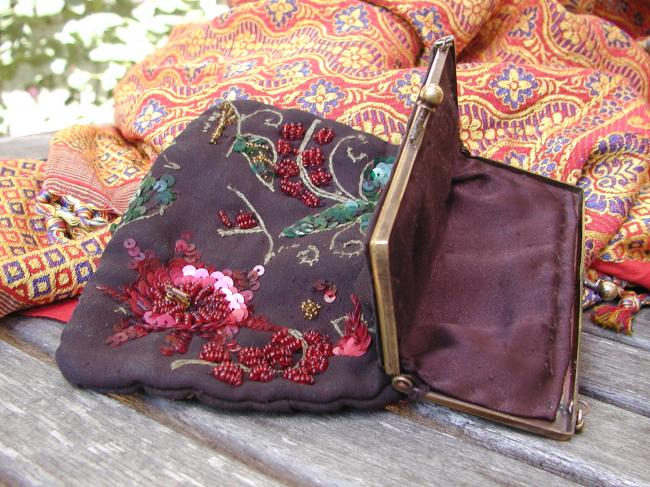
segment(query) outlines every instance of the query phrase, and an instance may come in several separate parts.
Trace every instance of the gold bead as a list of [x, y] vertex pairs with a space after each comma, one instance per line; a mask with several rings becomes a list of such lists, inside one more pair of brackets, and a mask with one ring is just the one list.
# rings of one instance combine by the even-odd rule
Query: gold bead
[[308, 300], [301, 302], [301, 309], [303, 312], [304, 318], [308, 320], [313, 320], [317, 318], [320, 312], [321, 306], [309, 298]]
[[619, 294], [619, 290], [617, 285], [611, 281], [602, 279], [598, 281], [596, 291], [601, 297], [604, 301], [609, 301], [613, 300], [617, 298]]
[[419, 99], [422, 104], [428, 108], [432, 108], [437, 106], [441, 104], [443, 99], [443, 91], [441, 87], [437, 84], [425, 84], [421, 89], [419, 95]]

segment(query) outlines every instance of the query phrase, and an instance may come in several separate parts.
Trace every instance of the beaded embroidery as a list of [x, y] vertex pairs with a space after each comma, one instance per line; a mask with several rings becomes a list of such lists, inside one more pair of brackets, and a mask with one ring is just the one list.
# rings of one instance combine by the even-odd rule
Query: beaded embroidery
[[389, 180], [395, 160], [394, 156], [389, 156], [375, 159], [367, 165], [362, 174], [360, 185], [360, 198], [348, 200], [334, 205], [315, 215], [308, 215], [282, 231], [282, 235], [290, 238], [301, 237], [319, 231], [323, 231], [337, 227], [344, 224], [359, 222], [361, 231], [365, 232], [369, 223], [369, 219], [375, 208], [383, 190]]
[[[254, 315], [251, 303], [261, 285], [259, 279], [266, 271], [260, 264], [249, 271], [219, 270], [202, 262], [200, 252], [185, 233], [175, 242], [175, 256], [164, 265], [151, 250], [142, 250], [134, 239], [128, 237], [123, 244], [130, 258], [129, 267], [138, 273], [133, 283], [114, 289], [103, 286], [97, 287], [120, 304], [119, 310], [125, 316], [114, 326], [114, 331], [104, 342], [114, 348], [130, 340], [141, 338], [151, 333], [165, 333], [164, 343], [160, 350], [163, 355], [185, 354], [195, 336], [208, 340], [202, 347], [198, 359], [182, 359], [171, 362], [172, 371], [186, 365], [210, 365], [213, 378], [238, 387], [247, 379], [256, 382], [266, 382], [278, 378], [301, 384], [314, 384], [314, 376], [327, 371], [330, 358], [333, 354], [355, 356], [365, 353], [370, 342], [367, 327], [361, 319], [360, 302], [356, 296], [352, 296], [354, 311], [347, 318], [345, 335], [334, 348], [329, 338], [317, 330], [300, 331], [276, 325], [259, 315]], [[273, 333], [267, 344], [261, 347], [241, 347], [235, 339], [240, 328]]]

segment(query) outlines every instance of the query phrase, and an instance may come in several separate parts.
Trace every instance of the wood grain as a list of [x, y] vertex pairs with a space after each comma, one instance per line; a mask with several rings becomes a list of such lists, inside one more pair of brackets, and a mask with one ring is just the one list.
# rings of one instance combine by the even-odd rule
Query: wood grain
[[582, 393], [620, 407], [636, 412], [645, 416], [650, 417], [650, 354], [644, 350], [619, 343], [597, 336], [588, 334], [583, 334], [581, 363], [582, 367], [582, 377], [580, 387]]
[[219, 451], [179, 435], [167, 426], [142, 416], [135, 411], [105, 396], [69, 387], [51, 365], [45, 364], [0, 340], [0, 416], [0, 471], [5, 479], [31, 485], [141, 485], [145, 484], [184, 485], [222, 484], [227, 485], [281, 485], [281, 483]]
[[428, 403], [419, 402], [394, 408], [395, 412], [434, 430], [446, 432], [466, 441], [478, 444], [557, 474], [562, 475], [584, 485], [621, 486], [650, 485], [650, 472], [647, 449], [647, 440], [650, 436], [650, 419], [594, 399], [587, 399], [590, 408], [585, 429], [570, 441], [563, 442], [551, 441], [535, 435], [504, 427], [471, 415], [459, 413]]
[[[421, 427], [418, 423], [389, 412], [352, 412], [329, 415], [264, 415], [249, 413], [231, 413], [212, 410], [196, 404], [176, 402], [136, 395], [122, 402], [146, 417], [158, 421], [170, 430], [190, 432], [193, 437], [208, 439], [210, 443], [219, 445], [235, 458], [244, 459], [266, 471], [292, 472], [294, 482], [316, 485], [394, 485], [406, 481], [413, 485], [444, 483], [480, 485], [503, 485], [504, 480], [510, 485], [563, 485], [569, 482], [538, 468], [468, 442], [460, 441], [453, 435]], [[61, 326], [48, 320], [11, 317], [2, 321], [1, 339], [19, 348], [27, 347], [30, 354], [52, 354], [56, 346]], [[92, 394], [77, 390], [66, 384], [61, 384], [59, 394], [66, 395], [70, 389], [79, 394]], [[59, 373], [50, 365], [52, 375]], [[103, 414], [100, 408], [96, 414]]]

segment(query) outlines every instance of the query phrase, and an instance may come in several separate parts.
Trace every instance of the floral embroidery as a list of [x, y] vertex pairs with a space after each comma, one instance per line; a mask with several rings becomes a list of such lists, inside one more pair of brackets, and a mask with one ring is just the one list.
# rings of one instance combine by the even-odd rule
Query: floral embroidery
[[249, 95], [245, 91], [243, 88], [236, 86], [232, 86], [222, 92], [220, 97], [221, 101], [231, 101], [240, 99], [241, 100], [245, 100], [249, 99]]
[[618, 27], [604, 22], [600, 25], [602, 25], [608, 45], [615, 48], [629, 48], [631, 44], [629, 35]]
[[554, 172], [557, 168], [557, 164], [553, 161], [547, 158], [545, 158], [540, 161], [534, 163], [530, 169], [531, 171], [544, 176], [549, 177], [553, 177]]
[[303, 96], [298, 99], [298, 104], [304, 109], [315, 115], [322, 115], [330, 113], [333, 109], [337, 107], [339, 103], [345, 96], [341, 90], [330, 81], [321, 79], [316, 83], [312, 84], [309, 90]]
[[361, 176], [361, 199], [350, 199], [332, 206], [315, 215], [308, 215], [282, 231], [282, 235], [289, 238], [301, 237], [316, 232], [325, 231], [341, 225], [359, 221], [361, 231], [365, 231], [368, 225], [370, 216], [374, 210], [384, 188], [389, 180], [395, 160], [394, 156], [375, 158], [365, 169]]
[[504, 158], [504, 162], [508, 165], [515, 167], [522, 168], [526, 169], [526, 154], [514, 151], [509, 151]]
[[517, 109], [529, 99], [533, 96], [534, 90], [538, 88], [539, 84], [532, 73], [528, 73], [521, 67], [511, 65], [502, 71], [500, 76], [490, 82], [490, 86], [494, 89], [495, 94], [500, 98], [504, 104], [508, 105], [513, 109]]
[[278, 78], [285, 79], [292, 79], [305, 77], [309, 75], [311, 71], [309, 63], [306, 61], [300, 61], [292, 63], [283, 65], [276, 68], [276, 74]]
[[460, 132], [460, 138], [467, 149], [476, 153], [481, 147], [483, 141], [484, 133], [480, 120], [476, 118], [471, 118], [463, 114], [460, 118], [461, 125]]
[[[164, 265], [151, 250], [142, 251], [133, 238], [126, 238], [124, 246], [130, 256], [129, 267], [137, 272], [137, 277], [132, 283], [116, 289], [100, 286], [99, 289], [121, 304], [120, 310], [125, 316], [114, 326], [114, 333], [105, 339], [106, 344], [115, 347], [153, 333], [165, 333], [164, 342], [160, 350], [163, 355], [185, 354], [196, 336], [207, 340], [201, 349], [198, 359], [179, 359], [171, 363], [172, 370], [189, 365], [210, 365], [213, 378], [237, 387], [246, 379], [257, 382], [266, 382], [278, 378], [302, 384], [314, 384], [314, 376], [325, 373], [334, 349], [329, 338], [317, 330], [300, 331], [273, 324], [265, 318], [253, 314], [252, 303], [266, 269], [262, 266], [256, 266], [248, 272], [224, 270], [220, 271], [201, 261], [201, 252], [191, 243], [189, 234], [184, 234], [175, 242], [175, 255]], [[344, 344], [341, 355], [358, 356], [365, 339], [359, 325], [358, 298], [352, 295], [355, 311], [350, 316], [351, 324], [345, 328], [350, 331], [350, 344]], [[241, 327], [272, 334], [265, 346], [242, 346], [235, 340]]]
[[243, 57], [256, 50], [259, 46], [259, 42], [254, 33], [246, 31], [238, 35], [233, 43], [231, 54], [234, 57]]
[[233, 151], [245, 155], [253, 172], [263, 183], [273, 191], [274, 169], [273, 169], [275, 158], [272, 146], [269, 141], [250, 134], [236, 136], [233, 146]]
[[568, 138], [562, 135], [549, 139], [546, 144], [545, 151], [547, 154], [559, 153], [563, 150], [564, 146], [569, 142]]
[[367, 323], [363, 320], [361, 303], [357, 296], [353, 294], [351, 297], [353, 305], [353, 311], [346, 316], [344, 334], [333, 349], [333, 355], [356, 357], [364, 355], [367, 351], [371, 342], [371, 336], [368, 329]]
[[530, 38], [535, 27], [535, 23], [537, 18], [537, 7], [526, 7], [522, 12], [522, 13], [513, 29], [510, 33], [513, 37], [517, 37]]
[[349, 7], [339, 12], [335, 16], [335, 29], [337, 33], [347, 33], [362, 30], [368, 27], [368, 15], [364, 5], [358, 5]]
[[585, 87], [589, 89], [589, 94], [592, 96], [597, 96], [605, 92], [608, 88], [611, 82], [612, 78], [608, 75], [601, 72], [596, 72], [590, 75], [589, 75], [585, 83]]
[[417, 100], [422, 84], [422, 76], [418, 73], [407, 73], [405, 76], [397, 80], [396, 84], [391, 88], [391, 92], [397, 95], [397, 99], [403, 102], [406, 108], [410, 108], [414, 106]]
[[420, 36], [426, 41], [430, 41], [437, 37], [443, 35], [443, 26], [440, 20], [440, 15], [434, 6], [417, 10], [409, 13], [409, 15], [415, 27], [419, 32]]
[[163, 119], [168, 113], [165, 107], [161, 103], [153, 99], [143, 107], [134, 124], [136, 132], [142, 134], [152, 127], [162, 122]]
[[226, 79], [242, 74], [246, 73], [252, 69], [256, 64], [256, 60], [252, 60], [248, 61], [240, 62], [228, 65], [225, 76]]
[[339, 56], [337, 62], [346, 68], [357, 68], [360, 66], [370, 66], [377, 55], [371, 51], [368, 47], [363, 46], [356, 48], [351, 48], [343, 51]]
[[468, 23], [470, 27], [475, 27], [480, 25], [487, 16], [487, 12], [489, 11], [489, 3], [484, 0], [463, 0], [462, 3], [463, 19]]
[[113, 234], [120, 228], [134, 221], [152, 217], [157, 215], [162, 216], [176, 198], [176, 193], [171, 190], [174, 185], [176, 180], [171, 174], [164, 174], [157, 179], [149, 174], [143, 180], [119, 223], [115, 223], [111, 225], [110, 230]]
[[298, 9], [295, 0], [271, 0], [265, 4], [265, 8], [272, 20], [277, 27], [283, 26], [293, 15]]

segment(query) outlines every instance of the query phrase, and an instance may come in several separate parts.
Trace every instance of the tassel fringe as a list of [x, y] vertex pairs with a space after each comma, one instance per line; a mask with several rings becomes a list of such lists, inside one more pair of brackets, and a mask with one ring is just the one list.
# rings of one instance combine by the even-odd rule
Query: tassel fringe
[[650, 294], [640, 294], [630, 291], [621, 291], [620, 296], [621, 298], [618, 305], [602, 305], [595, 310], [591, 317], [594, 323], [604, 328], [613, 329], [619, 332], [623, 332], [629, 335], [632, 333], [632, 322], [637, 312], [645, 305], [650, 304]]

